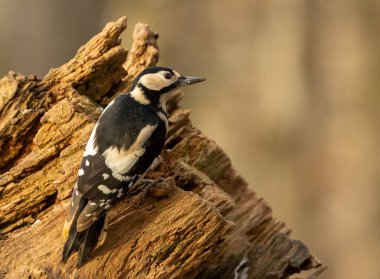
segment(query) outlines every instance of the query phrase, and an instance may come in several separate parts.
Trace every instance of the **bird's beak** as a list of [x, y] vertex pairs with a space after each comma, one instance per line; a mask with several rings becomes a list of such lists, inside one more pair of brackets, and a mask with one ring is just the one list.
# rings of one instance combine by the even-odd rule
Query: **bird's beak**
[[179, 84], [179, 87], [181, 87], [190, 85], [201, 82], [207, 79], [205, 78], [198, 77], [180, 76], [178, 80]]

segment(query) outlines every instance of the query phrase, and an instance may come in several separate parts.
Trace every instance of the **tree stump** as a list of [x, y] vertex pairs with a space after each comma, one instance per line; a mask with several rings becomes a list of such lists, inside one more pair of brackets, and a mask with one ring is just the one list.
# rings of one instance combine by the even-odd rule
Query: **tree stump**
[[182, 97], [182, 91], [172, 94], [169, 105], [170, 119], [170, 130], [160, 165], [147, 174], [149, 178], [166, 178], [165, 182], [151, 190], [145, 198], [141, 194], [124, 198], [110, 211], [108, 236], [104, 245], [94, 251], [92, 259], [79, 270], [75, 266], [77, 259], [76, 253], [63, 265], [60, 260], [64, 241], [61, 232], [71, 191], [75, 182], [80, 160], [91, 131], [104, 106], [117, 95], [127, 91], [133, 79], [143, 68], [155, 65], [158, 60], [157, 34], [151, 31], [148, 25], [140, 23], [135, 26], [133, 45], [129, 53], [120, 46], [120, 35], [127, 25], [125, 16], [116, 21], [108, 23], [102, 31], [79, 49], [75, 57], [60, 67], [52, 70], [41, 80], [34, 76], [26, 76], [10, 71], [0, 82], [0, 278], [286, 278], [295, 273], [305, 270], [314, 269], [314, 274], [309, 278], [315, 278], [325, 268], [309, 251], [302, 242], [289, 239], [290, 232], [283, 223], [272, 217], [270, 206], [252, 191], [242, 177], [234, 170], [228, 157], [218, 145], [200, 132], [189, 120], [190, 111], [177, 105]]

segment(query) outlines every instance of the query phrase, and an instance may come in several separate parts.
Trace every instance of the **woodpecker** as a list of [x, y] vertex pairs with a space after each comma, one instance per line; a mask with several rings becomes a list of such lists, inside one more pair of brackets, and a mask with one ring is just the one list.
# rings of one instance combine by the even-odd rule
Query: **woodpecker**
[[104, 109], [91, 134], [85, 149], [70, 203], [68, 215], [63, 228], [63, 234], [66, 239], [63, 250], [62, 261], [65, 262], [75, 251], [79, 252], [78, 268], [88, 261], [94, 248], [105, 240], [106, 218], [106, 213], [113, 203], [135, 185], [138, 185], [161, 152], [165, 142], [168, 130], [168, 114], [166, 108], [167, 94], [185, 86], [204, 81], [205, 78], [182, 76], [172, 69], [164, 67], [151, 67], [142, 71], [134, 81], [130, 91], [117, 97]]

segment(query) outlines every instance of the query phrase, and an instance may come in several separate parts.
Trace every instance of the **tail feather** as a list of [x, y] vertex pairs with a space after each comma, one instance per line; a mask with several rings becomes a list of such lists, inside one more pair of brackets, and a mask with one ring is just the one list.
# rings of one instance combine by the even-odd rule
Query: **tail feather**
[[105, 221], [106, 215], [103, 215], [95, 222], [84, 232], [86, 232], [81, 242], [81, 244], [79, 248], [79, 258], [77, 266], [79, 267], [86, 263], [90, 258], [93, 250], [96, 246], [98, 242], [99, 237], [102, 231]]
[[85, 232], [75, 232], [73, 235], [68, 238], [64, 246], [62, 257], [62, 261], [65, 262], [66, 262], [69, 257], [75, 252], [78, 251], [79, 248]]
[[77, 220], [80, 214], [83, 210], [89, 200], [82, 198], [79, 205], [72, 222], [68, 233], [68, 237], [64, 245], [62, 256], [62, 262], [66, 262], [67, 260], [74, 252], [79, 251], [79, 257], [77, 266], [79, 267], [88, 261], [91, 256], [92, 250], [96, 247], [97, 243], [102, 231], [103, 227], [105, 224], [106, 215], [104, 214], [87, 229], [78, 233], [77, 228]]
[[82, 198], [79, 205], [72, 222], [68, 233], [68, 237], [64, 245], [64, 247], [62, 257], [62, 261], [64, 262], [69, 258], [71, 254], [78, 250], [81, 241], [84, 235], [84, 232], [78, 232], [76, 228], [77, 224], [77, 220], [84, 207], [86, 206], [87, 202], [86, 198]]

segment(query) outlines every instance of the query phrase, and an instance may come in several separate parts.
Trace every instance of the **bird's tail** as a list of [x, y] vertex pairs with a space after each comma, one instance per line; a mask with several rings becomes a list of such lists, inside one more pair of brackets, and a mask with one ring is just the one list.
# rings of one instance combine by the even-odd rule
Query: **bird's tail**
[[92, 250], [96, 247], [98, 240], [104, 226], [106, 216], [104, 215], [102, 216], [96, 221], [87, 229], [78, 233], [77, 228], [77, 220], [81, 212], [86, 205], [87, 201], [84, 199], [82, 199], [77, 210], [69, 229], [68, 236], [63, 248], [62, 261], [66, 262], [67, 260], [74, 252], [79, 251], [79, 257], [77, 265], [79, 267], [88, 261], [91, 255]]
[[[77, 226], [77, 220], [80, 214], [84, 208], [86, 206], [87, 202], [84, 198], [82, 198], [79, 203], [78, 207], [75, 212], [74, 216], [72, 218], [68, 232], [67, 231], [66, 227], [64, 229], [64, 234], [67, 238], [63, 248], [62, 261], [64, 262], [69, 258], [71, 254], [78, 250], [80, 243], [80, 241], [83, 237], [83, 232], [78, 232], [76, 228]], [[65, 222], [65, 227], [67, 225]]]
[[96, 246], [103, 229], [105, 221], [106, 215], [103, 215], [96, 221], [86, 230], [80, 245], [79, 250], [79, 254], [78, 267], [79, 267], [86, 263], [89, 259], [93, 250]]

